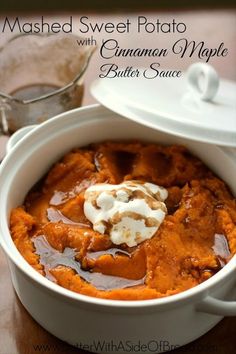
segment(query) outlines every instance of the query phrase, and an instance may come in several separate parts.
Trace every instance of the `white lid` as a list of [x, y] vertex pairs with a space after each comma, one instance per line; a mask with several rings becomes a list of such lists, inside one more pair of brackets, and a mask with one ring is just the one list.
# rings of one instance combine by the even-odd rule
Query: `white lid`
[[101, 104], [125, 117], [155, 129], [167, 132], [176, 135], [189, 138], [193, 140], [201, 141], [219, 145], [236, 147], [236, 82], [225, 80], [219, 80], [217, 73], [210, 65], [201, 63], [195, 63], [189, 67], [188, 71], [179, 78], [161, 78], [149, 79], [145, 78], [141, 75], [137, 78], [127, 78], [123, 77], [108, 79], [99, 79], [94, 82], [91, 87], [91, 93]]

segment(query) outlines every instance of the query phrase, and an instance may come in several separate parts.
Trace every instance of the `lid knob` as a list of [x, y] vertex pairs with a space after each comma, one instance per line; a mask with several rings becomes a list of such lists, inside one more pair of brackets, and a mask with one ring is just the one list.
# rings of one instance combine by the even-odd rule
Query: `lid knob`
[[213, 67], [208, 64], [204, 63], [193, 63], [187, 71], [188, 85], [189, 89], [198, 97], [202, 100], [207, 101], [211, 101], [215, 96], [218, 90], [219, 86], [219, 78], [217, 73]]

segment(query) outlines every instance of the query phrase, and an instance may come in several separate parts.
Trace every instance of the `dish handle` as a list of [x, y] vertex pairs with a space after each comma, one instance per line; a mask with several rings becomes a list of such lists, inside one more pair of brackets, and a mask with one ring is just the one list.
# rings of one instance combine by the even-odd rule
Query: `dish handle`
[[208, 296], [203, 300], [197, 304], [196, 309], [198, 311], [221, 316], [236, 316], [236, 301], [229, 301], [221, 300], [214, 298], [210, 296]]
[[37, 127], [37, 125], [28, 125], [30, 126], [26, 126], [18, 130], [10, 136], [10, 137], [8, 141], [6, 147], [6, 149], [7, 155], [13, 147], [27, 134], [33, 130], [33, 129]]

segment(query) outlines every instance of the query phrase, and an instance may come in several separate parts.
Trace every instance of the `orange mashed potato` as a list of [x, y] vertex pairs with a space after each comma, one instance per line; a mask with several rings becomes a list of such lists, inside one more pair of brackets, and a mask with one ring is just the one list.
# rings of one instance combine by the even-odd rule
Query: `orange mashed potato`
[[[135, 142], [107, 142], [73, 150], [53, 166], [47, 175], [28, 193], [23, 206], [13, 209], [10, 219], [11, 235], [18, 250], [30, 265], [40, 273], [61, 286], [78, 293], [99, 298], [125, 300], [139, 300], [157, 298], [172, 295], [193, 287], [211, 277], [225, 265], [236, 251], [236, 202], [223, 181], [218, 178], [198, 159], [190, 154], [184, 147], [178, 146], [163, 147], [158, 145]], [[135, 247], [130, 248], [124, 244], [117, 246], [111, 243], [109, 236], [96, 233], [83, 213], [84, 191], [92, 184], [105, 182], [112, 184], [118, 184], [125, 180], [147, 181], [167, 188], [169, 195], [166, 201], [168, 213], [160, 227], [154, 236]]]

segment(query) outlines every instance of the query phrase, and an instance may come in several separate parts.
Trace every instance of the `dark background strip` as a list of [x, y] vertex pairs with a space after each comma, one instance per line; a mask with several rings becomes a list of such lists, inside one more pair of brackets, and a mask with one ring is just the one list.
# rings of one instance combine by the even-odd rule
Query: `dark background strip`
[[74, 11], [92, 11], [97, 13], [102, 12], [136, 11], [173, 10], [180, 10], [185, 9], [187, 10], [213, 8], [232, 8], [236, 7], [236, 3], [235, 0], [220, 0], [222, 1], [214, 0], [200, 0], [196, 1], [184, 0], [147, 0], [143, 1], [125, 0], [82, 0], [49, 0], [45, 1], [39, 0], [0, 0], [0, 15], [11, 12], [13, 13], [43, 11], [67, 11], [65, 12]]

